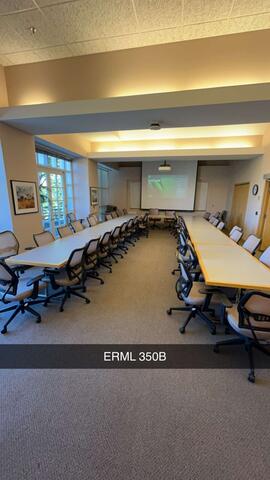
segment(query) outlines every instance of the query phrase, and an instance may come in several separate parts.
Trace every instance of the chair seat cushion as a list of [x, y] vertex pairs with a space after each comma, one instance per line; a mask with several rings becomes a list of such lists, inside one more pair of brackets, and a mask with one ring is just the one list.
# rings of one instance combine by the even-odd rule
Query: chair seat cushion
[[192, 288], [188, 296], [186, 297], [185, 298], [182, 294], [183, 299], [187, 305], [193, 306], [200, 306], [204, 304], [205, 298], [205, 294], [200, 293], [200, 291], [203, 287], [203, 284], [200, 282], [193, 282]]
[[[33, 290], [33, 286], [27, 286], [27, 283], [36, 277], [43, 274], [42, 270], [38, 268], [31, 268], [24, 273], [20, 274], [18, 287], [16, 295], [8, 294], [5, 296], [5, 300], [9, 302], [17, 302], [31, 297]], [[39, 281], [39, 291], [43, 290], [46, 286], [46, 283], [43, 281]], [[6, 287], [0, 284], [0, 295], [4, 293], [6, 289]]]
[[[227, 318], [228, 322], [233, 330], [239, 334], [250, 338], [254, 338], [251, 330], [249, 329], [239, 327], [239, 315], [238, 310], [236, 305], [235, 305], [231, 308], [227, 309]], [[270, 323], [268, 322], [257, 322], [252, 319], [251, 320], [253, 325], [256, 326], [269, 329], [269, 332], [265, 332], [255, 331], [256, 336], [259, 340], [270, 341]]]

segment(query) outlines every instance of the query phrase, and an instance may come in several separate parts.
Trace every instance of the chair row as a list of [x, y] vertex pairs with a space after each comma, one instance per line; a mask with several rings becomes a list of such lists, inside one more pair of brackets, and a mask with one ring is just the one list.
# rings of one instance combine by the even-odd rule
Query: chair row
[[[179, 272], [179, 277], [176, 283], [176, 289], [177, 297], [182, 305], [178, 307], [171, 307], [166, 311], [170, 316], [173, 311], [187, 312], [188, 316], [179, 330], [181, 334], [184, 334], [187, 326], [192, 319], [198, 317], [205, 323], [212, 334], [216, 334], [216, 322], [213, 317], [217, 310], [222, 311], [219, 319], [225, 326], [226, 334], [232, 331], [237, 334], [237, 338], [218, 342], [214, 347], [214, 352], [218, 352], [220, 347], [228, 345], [244, 345], [248, 355], [250, 367], [248, 378], [250, 382], [255, 383], [255, 375], [253, 353], [254, 348], [269, 355], [269, 351], [265, 347], [265, 343], [270, 341], [270, 295], [260, 291], [242, 292], [239, 302], [235, 302], [235, 297], [231, 297], [229, 289], [208, 287], [204, 282], [196, 253], [189, 238], [188, 231], [183, 219], [179, 217], [178, 224], [177, 250], [178, 268], [171, 273]], [[266, 264], [266, 258], [269, 266], [270, 246], [259, 259]]]
[[[6, 334], [9, 323], [20, 313], [29, 312], [37, 318], [37, 323], [41, 322], [41, 316], [32, 306], [42, 303], [47, 306], [53, 298], [59, 297], [61, 301], [59, 311], [63, 311], [65, 302], [72, 296], [84, 299], [86, 303], [90, 302], [89, 298], [83, 294], [86, 290], [86, 281], [89, 277], [104, 283], [103, 279], [99, 276], [98, 269], [102, 267], [112, 273], [112, 260], [118, 264], [118, 257], [123, 258], [123, 253], [127, 254], [129, 246], [135, 246], [136, 241], [143, 235], [148, 237], [148, 228], [143, 219], [134, 218], [107, 232], [100, 238], [92, 239], [83, 247], [72, 251], [66, 264], [63, 268], [56, 269], [46, 268], [42, 270], [35, 267], [29, 269], [22, 273], [8, 266], [4, 259], [0, 260], [0, 301], [7, 305], [0, 313], [13, 312], [2, 328], [1, 334]], [[36, 237], [36, 242], [44, 244], [46, 235], [47, 243], [54, 241], [50, 232], [44, 232]], [[46, 297], [41, 299], [38, 295], [46, 289]], [[48, 287], [52, 288], [52, 293], [48, 294]]]

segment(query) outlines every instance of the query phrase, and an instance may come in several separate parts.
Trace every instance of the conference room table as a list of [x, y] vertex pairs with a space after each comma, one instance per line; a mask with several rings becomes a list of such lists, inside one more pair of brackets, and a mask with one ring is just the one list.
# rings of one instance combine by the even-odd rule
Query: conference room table
[[34, 266], [44, 268], [61, 268], [66, 264], [71, 253], [75, 249], [84, 247], [90, 240], [102, 237], [104, 233], [113, 231], [115, 227], [120, 226], [135, 216], [136, 215], [126, 215], [121, 217], [104, 222], [92, 227], [86, 228], [80, 232], [76, 233], [64, 238], [60, 238], [46, 245], [23, 252], [15, 256], [9, 257], [5, 262], [11, 266], [17, 265], [30, 266]]
[[242, 247], [229, 238], [226, 234], [219, 230], [202, 217], [183, 216], [185, 221], [191, 241], [194, 247], [206, 284], [210, 286], [218, 286], [241, 289], [257, 290], [270, 292], [270, 269], [253, 256]]

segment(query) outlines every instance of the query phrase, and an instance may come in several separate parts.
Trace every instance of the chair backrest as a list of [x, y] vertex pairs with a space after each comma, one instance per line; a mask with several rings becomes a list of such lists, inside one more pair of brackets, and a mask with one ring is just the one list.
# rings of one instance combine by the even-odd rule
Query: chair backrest
[[69, 226], [65, 225], [67, 226], [60, 227], [59, 226], [57, 230], [59, 235], [62, 238], [70, 236], [74, 233], [73, 232], [69, 227]]
[[218, 219], [216, 217], [212, 215], [209, 219], [209, 223], [214, 224], [214, 222]]
[[190, 268], [194, 269], [198, 266], [199, 262], [198, 263], [198, 258], [194, 249], [190, 244], [187, 244], [187, 249], [186, 254], [190, 255], [188, 261], [186, 265], [188, 268], [189, 270]]
[[230, 238], [237, 243], [238, 243], [243, 235], [243, 232], [238, 230], [234, 230], [230, 235]]
[[252, 234], [248, 236], [248, 237], [243, 244], [242, 247], [253, 255], [254, 255], [257, 249], [261, 242], [261, 239]]
[[149, 212], [150, 215], [159, 215], [159, 209], [150, 209]]
[[232, 233], [236, 230], [240, 231], [241, 232], [242, 232], [242, 228], [236, 225], [233, 227], [232, 228], [230, 232], [229, 231], [229, 235], [230, 237]]
[[106, 221], [112, 220], [112, 215], [110, 214], [106, 214], [105, 217]]
[[76, 220], [75, 216], [73, 212], [69, 212], [68, 214], [67, 212], [66, 219], [67, 217], [67, 222], [68, 224], [75, 221]]
[[217, 228], [220, 230], [223, 230], [225, 226], [225, 223], [222, 221], [221, 221], [217, 224]]
[[209, 219], [211, 214], [209, 213], [211, 212], [205, 212], [203, 216], [204, 219], [208, 220]]
[[179, 250], [182, 255], [185, 255], [187, 250], [187, 239], [184, 233], [185, 232], [180, 232], [179, 235]]
[[53, 235], [50, 231], [44, 231], [42, 232], [37, 234], [33, 234], [33, 238], [35, 243], [38, 247], [41, 246], [46, 245], [53, 242], [55, 239]]
[[87, 218], [87, 220], [90, 226], [94, 226], [97, 225], [97, 221], [95, 215], [91, 214], [93, 215], [89, 215]]
[[123, 208], [123, 212], [125, 216], [128, 212], [126, 208]]
[[181, 300], [182, 296], [187, 298], [192, 288], [193, 282], [192, 277], [186, 265], [181, 261], [179, 263], [180, 271], [180, 275], [177, 281], [175, 286], [178, 298]]
[[7, 258], [14, 255], [17, 255], [19, 250], [19, 243], [16, 237], [12, 231], [2, 231], [4, 232], [0, 232], [0, 258]]
[[111, 232], [105, 232], [100, 241], [100, 246], [103, 247], [107, 246], [109, 244], [110, 240], [110, 238]]
[[116, 226], [118, 227], [115, 227], [111, 234], [111, 238], [114, 240], [115, 240], [119, 237], [120, 233], [120, 226]]
[[114, 218], [117, 218], [117, 212], [116, 211], [112, 211], [111, 215], [113, 219]]
[[79, 232], [83, 230], [84, 230], [84, 228], [81, 222], [79, 221], [81, 220], [77, 220], [75, 221], [70, 223], [71, 227], [75, 233]]
[[12, 271], [10, 267], [2, 260], [0, 260], [0, 293], [1, 297], [0, 300], [4, 302], [5, 300], [5, 295], [7, 294], [16, 295], [17, 291], [17, 288], [19, 280], [17, 276], [14, 271]]
[[80, 277], [83, 271], [83, 267], [85, 255], [87, 247], [86, 245], [85, 247], [73, 250], [70, 255], [67, 263], [65, 267], [65, 269], [70, 280], [71, 279], [78, 278], [78, 282], [80, 279]]
[[256, 332], [262, 331], [270, 333], [270, 295], [262, 292], [253, 291], [245, 294], [241, 299], [238, 305], [239, 319], [239, 327], [251, 330], [256, 340]]
[[259, 260], [267, 266], [270, 267], [270, 246], [266, 248], [259, 258]]
[[216, 228], [219, 223], [219, 219], [218, 218], [214, 218], [212, 222], [210, 222], [214, 225], [212, 226], [216, 226]]
[[174, 217], [174, 213], [176, 212], [170, 210], [166, 210], [165, 212], [165, 216], [172, 217]]
[[121, 209], [117, 209], [117, 211], [116, 212], [118, 217], [122, 216], [123, 215], [123, 211]]
[[94, 239], [90, 240], [88, 244], [87, 243], [86, 253], [86, 257], [93, 255], [98, 251], [99, 241], [100, 241], [99, 238]]

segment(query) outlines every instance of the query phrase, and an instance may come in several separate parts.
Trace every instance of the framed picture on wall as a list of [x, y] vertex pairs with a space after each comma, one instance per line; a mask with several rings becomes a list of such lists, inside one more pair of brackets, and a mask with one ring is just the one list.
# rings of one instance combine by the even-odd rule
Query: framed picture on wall
[[99, 205], [98, 204], [98, 188], [94, 187], [90, 187], [90, 198], [91, 206]]
[[15, 180], [11, 180], [11, 186], [12, 194], [13, 198], [14, 210], [15, 215], [19, 215], [33, 213], [37, 213], [39, 210], [38, 203], [36, 182], [19, 181]]

